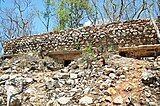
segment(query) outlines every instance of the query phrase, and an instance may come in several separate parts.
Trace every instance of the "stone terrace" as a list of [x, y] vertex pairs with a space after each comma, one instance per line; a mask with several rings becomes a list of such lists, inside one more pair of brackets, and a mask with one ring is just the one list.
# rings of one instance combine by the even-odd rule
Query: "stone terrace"
[[3, 45], [5, 54], [9, 54], [22, 53], [30, 51], [34, 51], [51, 50], [55, 51], [72, 50], [83, 50], [87, 45], [91, 45], [93, 47], [103, 48], [103, 50], [111, 46], [115, 49], [117, 47], [127, 47], [140, 45], [157, 44], [158, 42], [156, 31], [151, 21], [149, 20], [144, 20], [138, 19], [140, 20], [134, 20], [122, 22], [116, 22], [107, 24], [97, 25], [88, 26], [76, 29], [69, 29], [63, 30], [59, 32], [50, 32], [32, 36], [25, 36], [5, 42]]

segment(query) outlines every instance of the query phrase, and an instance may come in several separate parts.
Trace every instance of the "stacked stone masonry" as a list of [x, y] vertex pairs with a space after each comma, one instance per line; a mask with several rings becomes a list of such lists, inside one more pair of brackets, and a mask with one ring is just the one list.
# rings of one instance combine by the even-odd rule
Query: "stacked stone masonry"
[[[85, 49], [87, 45], [91, 45], [93, 47], [101, 48], [116, 47], [123, 47], [152, 44], [157, 44], [158, 40], [155, 28], [150, 20], [143, 20], [139, 19], [141, 20], [134, 20], [122, 22], [117, 22], [106, 24], [99, 25], [95, 25], [83, 27], [76, 29], [69, 29], [63, 30], [59, 32], [50, 32], [32, 36], [25, 36], [15, 39], [7, 41], [3, 44], [5, 54], [23, 53], [24, 52], [30, 51], [51, 50], [57, 51], [66, 50], [73, 50], [77, 49], [80, 50]], [[158, 25], [159, 27], [159, 23], [157, 23]]]

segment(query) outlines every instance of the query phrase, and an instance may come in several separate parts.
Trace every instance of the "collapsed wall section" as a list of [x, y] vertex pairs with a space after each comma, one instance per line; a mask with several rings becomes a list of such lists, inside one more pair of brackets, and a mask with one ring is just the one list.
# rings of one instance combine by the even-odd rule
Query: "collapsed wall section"
[[79, 50], [83, 49], [88, 45], [99, 48], [101, 47], [106, 48], [110, 46], [115, 47], [127, 47], [140, 45], [157, 44], [158, 42], [156, 31], [151, 21], [149, 20], [133, 20], [129, 21], [121, 22], [108, 23], [110, 24], [95, 25], [84, 27], [76, 29], [69, 29], [58, 32], [50, 32], [38, 35], [30, 36], [25, 36], [5, 42], [3, 45], [5, 54], [11, 54], [30, 51], [52, 50], [56, 51], [69, 50], [75, 50], [75, 49]]

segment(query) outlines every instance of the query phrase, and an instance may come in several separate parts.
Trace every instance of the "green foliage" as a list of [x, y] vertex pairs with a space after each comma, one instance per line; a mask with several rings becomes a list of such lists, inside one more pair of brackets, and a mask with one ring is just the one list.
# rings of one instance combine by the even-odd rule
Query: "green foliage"
[[108, 51], [111, 52], [115, 49], [114, 48], [113, 45], [108, 45]]
[[57, 15], [59, 20], [59, 27], [58, 25], [59, 29], [64, 29], [66, 25], [66, 23], [69, 19], [69, 10], [67, 8], [63, 8], [65, 7], [65, 3], [63, 2], [62, 1], [57, 11]]
[[85, 49], [86, 54], [87, 53], [91, 53], [92, 55], [93, 51], [93, 48], [91, 44], [88, 44], [86, 48]]
[[66, 0], [66, 3], [67, 1], [69, 5], [74, 5], [74, 6], [82, 9], [89, 10], [90, 8], [90, 7], [87, 0]]
[[81, 42], [77, 41], [75, 42], [74, 43], [74, 49], [79, 50], [80, 50], [81, 46], [80, 48], [80, 43]]
[[54, 2], [54, 6], [56, 10], [56, 14], [58, 21], [58, 29], [63, 30], [61, 29], [70, 28], [76, 28], [80, 26], [81, 26], [81, 21], [84, 17], [85, 14], [86, 16], [85, 12], [87, 12], [91, 11], [91, 7], [88, 0], [50, 0], [56, 2], [55, 4]]

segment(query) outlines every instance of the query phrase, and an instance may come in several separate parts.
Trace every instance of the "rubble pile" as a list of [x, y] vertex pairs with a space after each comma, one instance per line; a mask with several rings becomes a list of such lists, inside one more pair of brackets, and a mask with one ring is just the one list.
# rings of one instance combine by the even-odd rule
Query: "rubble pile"
[[1, 60], [0, 71], [0, 106], [5, 106], [8, 104], [11, 106], [20, 106], [18, 105], [27, 106], [83, 106], [87, 105], [92, 106], [110, 106], [114, 105], [129, 106], [142, 106], [140, 105], [149, 106], [160, 106], [160, 73], [159, 68], [155, 61], [151, 62], [144, 60], [139, 60], [131, 58], [122, 57], [118, 55], [112, 54], [96, 55], [87, 53], [81, 57], [71, 62], [67, 67], [63, 67], [61, 63], [57, 62], [47, 56], [43, 59], [34, 54], [29, 54], [21, 55], [14, 57], [10, 59]]

